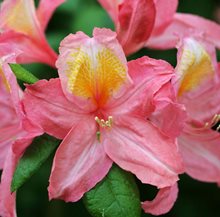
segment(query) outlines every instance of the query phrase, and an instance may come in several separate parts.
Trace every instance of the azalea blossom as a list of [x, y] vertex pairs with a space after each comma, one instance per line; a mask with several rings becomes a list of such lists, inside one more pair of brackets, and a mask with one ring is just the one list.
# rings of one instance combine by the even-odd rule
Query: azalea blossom
[[196, 32], [202, 36], [207, 41], [214, 43], [220, 49], [220, 41], [219, 37], [220, 33], [220, 26], [214, 22], [193, 14], [177, 13], [178, 0], [106, 0], [98, 0], [103, 7], [109, 14], [113, 21], [118, 35], [118, 38], [127, 56], [128, 55], [144, 47], [147, 47], [157, 49], [168, 49], [175, 48], [180, 39]]
[[[169, 92], [170, 80], [174, 76], [173, 69], [167, 62], [144, 57], [127, 63], [121, 47], [116, 38], [116, 34], [108, 29], [100, 29], [96, 28], [93, 32], [93, 39], [81, 32], [67, 36], [61, 43], [57, 66], [60, 78], [40, 81], [33, 85], [27, 86], [24, 99], [25, 111], [30, 119], [44, 129], [48, 134], [63, 140], [55, 155], [50, 178], [49, 193], [50, 199], [59, 198], [67, 201], [76, 201], [105, 177], [114, 162], [122, 168], [135, 174], [142, 182], [156, 186], [161, 189], [173, 187], [178, 179], [178, 174], [183, 172], [182, 162], [177, 147], [175, 134], [180, 134], [181, 124], [175, 120], [184, 119], [185, 115], [182, 107], [174, 102], [170, 96], [163, 94]], [[152, 114], [163, 108], [170, 112], [166, 114], [174, 125], [163, 126], [161, 130], [150, 119]], [[169, 211], [164, 207], [164, 212]], [[166, 136], [165, 131], [169, 131]], [[174, 203], [174, 199], [169, 202]]]
[[39, 129], [34, 126], [28, 121], [22, 109], [21, 100], [22, 94], [23, 94], [18, 85], [16, 79], [9, 66], [8, 62], [15, 62], [15, 56], [16, 55], [12, 54], [8, 56], [3, 56], [0, 60], [0, 121], [0, 169], [3, 169], [0, 186], [0, 217], [16, 217], [15, 204], [15, 193], [12, 194], [10, 191], [10, 187], [13, 174], [16, 164], [26, 148], [31, 142], [34, 137], [38, 135], [42, 134], [42, 130]]
[[57, 58], [57, 55], [52, 49], [49, 45], [46, 39], [45, 33], [44, 33], [48, 23], [53, 13], [57, 6], [64, 2], [64, 0], [41, 0], [37, 9], [35, 8], [33, 0], [4, 0], [1, 6], [0, 13], [0, 45], [9, 44], [14, 53], [15, 49], [16, 50], [22, 51], [17, 59], [17, 63], [21, 63], [40, 62], [48, 64], [53, 67], [55, 66], [55, 62]]
[[220, 68], [216, 61], [215, 50], [214, 46], [198, 38], [185, 38], [178, 50], [178, 63], [176, 69], [176, 78], [174, 81], [178, 98], [178, 102], [182, 103], [185, 105], [188, 116], [187, 124], [178, 139], [180, 150], [184, 160], [186, 173], [198, 180], [209, 182], [220, 182], [220, 133], [215, 130], [218, 126], [220, 118], [219, 113], [220, 115]]

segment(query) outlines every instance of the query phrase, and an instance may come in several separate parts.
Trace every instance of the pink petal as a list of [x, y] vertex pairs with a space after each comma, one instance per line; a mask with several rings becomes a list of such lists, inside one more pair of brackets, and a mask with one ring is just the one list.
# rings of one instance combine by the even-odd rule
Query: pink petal
[[185, 107], [181, 104], [176, 103], [175, 95], [172, 84], [169, 81], [167, 84], [163, 85], [163, 86], [155, 95], [155, 97], [153, 101], [155, 107], [155, 111], [153, 112], [149, 118], [153, 123], [153, 124], [161, 130], [164, 134], [173, 138], [177, 137], [182, 131], [183, 127], [184, 127], [186, 118], [187, 118], [185, 110]]
[[40, 23], [42, 29], [45, 30], [48, 24], [48, 23], [57, 7], [65, 1], [66, 0], [52, 0], [54, 1], [48, 0], [40, 0], [39, 5], [37, 11], [37, 16]]
[[151, 201], [146, 201], [142, 203], [142, 207], [146, 213], [149, 213], [153, 215], [159, 215], [164, 214], [170, 211], [174, 204], [177, 198], [178, 194], [178, 189], [177, 184], [174, 184], [173, 186], [160, 189], [156, 197]]
[[154, 2], [153, 0], [136, 0], [138, 1], [130, 0], [125, 0], [119, 7], [118, 23], [116, 23], [117, 32], [118, 34], [118, 38], [124, 50], [126, 55], [136, 51], [141, 48], [149, 37], [152, 31], [154, 25], [155, 17], [155, 12], [156, 14]]
[[131, 113], [127, 116], [117, 117], [113, 116], [113, 126], [111, 131], [103, 132], [103, 142], [106, 152], [110, 158], [122, 168], [133, 173], [144, 183], [151, 184], [161, 188], [173, 185], [178, 179], [178, 174], [183, 171], [182, 161], [177, 149], [177, 146], [173, 140], [163, 135], [150, 123], [139, 118], [133, 118]]
[[[130, 79], [127, 74], [127, 63], [122, 49], [116, 38], [116, 34], [108, 29], [101, 29], [95, 28], [93, 32], [93, 38], [90, 38], [82, 32], [78, 32], [74, 35], [72, 34], [68, 36], [61, 42], [60, 55], [56, 64], [57, 66], [63, 90], [69, 100], [76, 103], [80, 108], [89, 112], [96, 110], [98, 106], [103, 105], [111, 95], [115, 95], [120, 94], [120, 88], [130, 82]], [[114, 78], [115, 83], [111, 82]], [[108, 70], [109, 75], [105, 73]], [[111, 79], [109, 78], [111, 74]]]
[[74, 126], [69, 133], [64, 139], [57, 151], [54, 159], [53, 166], [50, 178], [49, 193], [50, 199], [55, 198], [59, 198], [65, 200], [66, 202], [71, 201], [77, 201], [82, 197], [84, 193], [88, 191], [96, 185], [100, 181], [104, 178], [111, 166], [112, 162], [107, 156], [104, 151], [102, 144], [97, 140], [96, 135], [97, 128], [96, 123], [92, 118], [79, 122], [78, 125]]
[[178, 4], [178, 0], [164, 0], [162, 1], [158, 0], [154, 0], [156, 9], [156, 18], [152, 34], [151, 33], [151, 37], [161, 34], [164, 30], [172, 21], [175, 13], [177, 9]]
[[201, 181], [212, 182], [220, 182], [220, 134], [210, 129], [203, 128], [199, 129], [194, 128], [189, 125], [188, 124], [184, 131], [178, 139], [179, 146], [181, 154], [182, 154], [185, 166], [186, 173], [187, 173], [194, 178]]
[[129, 71], [129, 75], [133, 81], [133, 85], [131, 85], [126, 89], [125, 93], [119, 98], [113, 99], [108, 102], [106, 106], [107, 108], [112, 110], [112, 112], [120, 113], [124, 112], [125, 113], [132, 110], [139, 110], [138, 113], [144, 113], [145, 117], [151, 114], [154, 109], [152, 102], [154, 95], [163, 85], [169, 82], [174, 75], [174, 70], [171, 65], [164, 61], [152, 59], [148, 57], [143, 57], [136, 60], [130, 61], [128, 64]]
[[15, 50], [19, 51], [19, 55], [17, 59], [17, 63], [26, 63], [41, 62], [49, 65], [53, 67], [55, 67], [55, 62], [57, 58], [57, 55], [52, 49], [47, 42], [45, 36], [43, 36], [37, 39], [33, 39], [23, 34], [12, 31], [4, 31], [0, 36], [0, 45], [3, 45], [8, 44], [14, 52]]
[[[22, 155], [24, 151], [30, 144], [35, 136], [42, 134], [42, 132], [36, 132], [38, 131], [34, 132], [28, 132], [23, 138], [16, 141], [15, 141], [9, 149], [6, 158], [3, 169], [0, 186], [0, 216], [5, 217], [16, 217], [16, 210], [15, 206], [16, 206], [15, 198], [16, 194], [15, 193], [11, 193], [10, 189], [11, 185], [11, 182], [16, 165], [18, 161]], [[16, 150], [19, 149], [19, 152]]]
[[52, 79], [49, 81], [42, 80], [33, 85], [28, 86], [25, 93], [23, 102], [25, 111], [27, 116], [33, 123], [37, 124], [41, 127], [49, 134], [61, 139], [65, 137], [74, 124], [78, 123], [81, 118], [86, 118], [86, 114], [82, 111], [73, 103], [69, 102], [63, 94], [59, 79]]
[[179, 38], [183, 38], [183, 37], [195, 34], [200, 34], [203, 38], [205, 40], [209, 42], [214, 44], [216, 47], [220, 48], [220, 41], [219, 37], [220, 33], [220, 26], [216, 23], [195, 15], [188, 14], [176, 13], [171, 24], [169, 25], [163, 33], [158, 36], [153, 37], [153, 36], [148, 40], [146, 46], [153, 48], [160, 49], [166, 49], [175, 48], [179, 39]]

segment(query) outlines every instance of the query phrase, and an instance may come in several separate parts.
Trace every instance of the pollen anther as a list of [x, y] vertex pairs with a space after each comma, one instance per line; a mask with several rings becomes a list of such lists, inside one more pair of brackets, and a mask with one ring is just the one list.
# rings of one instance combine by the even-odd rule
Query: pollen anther
[[99, 125], [101, 127], [105, 128], [106, 127], [111, 128], [113, 123], [113, 117], [111, 116], [108, 117], [108, 120], [105, 121], [104, 119], [99, 119], [96, 115], [95, 120]]
[[206, 122], [205, 124], [205, 128], [212, 128], [213, 127], [218, 124], [218, 125], [216, 128], [216, 131], [219, 131], [220, 129], [220, 124], [217, 123], [219, 123], [220, 121], [220, 114], [215, 114], [211, 121], [210, 122]]

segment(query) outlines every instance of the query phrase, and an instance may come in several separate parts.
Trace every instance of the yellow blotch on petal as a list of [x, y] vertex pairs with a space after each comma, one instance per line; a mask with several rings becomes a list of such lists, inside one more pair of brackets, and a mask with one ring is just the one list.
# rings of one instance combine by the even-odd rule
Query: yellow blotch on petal
[[33, 9], [32, 1], [28, 0], [28, 1], [23, 0], [19, 0], [12, 6], [8, 10], [5, 19], [5, 25], [9, 28], [17, 32], [20, 32], [29, 35], [33, 35], [35, 34], [35, 30], [33, 18], [31, 14], [31, 10]]
[[109, 98], [120, 89], [120, 88], [125, 82], [127, 78], [126, 68], [122, 63], [119, 58], [108, 49], [104, 48], [97, 52], [96, 52], [94, 56], [88, 54], [87, 52], [80, 50], [71, 54], [68, 60], [67, 64], [68, 66], [66, 71], [68, 79], [68, 90], [73, 94], [85, 98], [89, 98], [93, 99], [95, 103], [99, 106], [104, 105]]
[[7, 92], [10, 92], [11, 88], [9, 83], [3, 71], [2, 70], [1, 66], [0, 69], [0, 80], [3, 84], [4, 85]]
[[179, 88], [178, 92], [178, 96], [180, 96], [187, 92], [197, 88], [204, 80], [213, 76], [214, 74], [214, 69], [212, 63], [211, 58], [209, 55], [201, 45], [196, 42], [196, 47], [193, 49], [188, 48], [184, 48], [182, 54], [181, 58], [180, 63], [177, 70], [181, 75], [182, 77]]

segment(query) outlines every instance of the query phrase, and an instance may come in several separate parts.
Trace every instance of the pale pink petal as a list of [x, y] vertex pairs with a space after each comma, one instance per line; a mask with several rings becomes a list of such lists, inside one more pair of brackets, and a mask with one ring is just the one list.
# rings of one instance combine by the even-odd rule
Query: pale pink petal
[[96, 110], [98, 106], [105, 104], [110, 96], [116, 94], [116, 95], [121, 94], [121, 88], [130, 82], [130, 78], [127, 74], [127, 68], [126, 59], [122, 49], [116, 38], [116, 34], [108, 29], [101, 29], [95, 28], [93, 32], [93, 38], [89, 38], [88, 36], [81, 32], [67, 36], [61, 43], [60, 50], [60, 55], [56, 64], [57, 66], [63, 90], [68, 99], [74, 102], [84, 110], [90, 112]]
[[53, 164], [51, 175], [50, 177], [49, 194], [50, 199], [55, 198], [59, 198], [65, 200], [66, 202], [71, 201], [77, 201], [82, 197], [84, 193], [88, 191], [104, 178], [108, 172], [112, 164], [112, 162], [105, 153], [104, 149], [102, 145], [96, 137], [96, 133], [97, 129], [96, 123], [93, 118], [92, 118], [79, 122], [78, 125], [74, 126], [69, 133], [64, 139], [60, 145], [56, 153]]
[[42, 80], [33, 85], [29, 85], [25, 91], [24, 98], [23, 102], [25, 111], [28, 118], [34, 123], [38, 125], [43, 128], [45, 132], [58, 138], [63, 139], [75, 123], [78, 123], [79, 119], [86, 118], [86, 114], [81, 110], [73, 103], [68, 101], [62, 91], [61, 85], [59, 79], [51, 79], [50, 81]]
[[116, 23], [116, 27], [118, 36], [118, 38], [124, 50], [126, 55], [136, 51], [141, 48], [149, 37], [152, 31], [154, 24], [156, 11], [155, 9], [155, 5], [153, 0], [126, 0], [119, 6], [118, 23]]
[[40, 23], [42, 29], [45, 30], [46, 26], [47, 28], [48, 23], [57, 7], [65, 1], [66, 0], [52, 0], [54, 1], [48, 0], [40, 0], [39, 5], [37, 11], [37, 16]]
[[114, 98], [107, 103], [106, 107], [113, 112], [120, 113], [125, 113], [132, 110], [139, 110], [138, 113], [143, 113], [146, 117], [150, 115], [154, 109], [154, 105], [152, 103], [153, 98], [155, 93], [165, 84], [169, 82], [174, 75], [174, 70], [171, 65], [164, 61], [152, 59], [148, 57], [143, 57], [136, 60], [131, 61], [128, 63], [129, 75], [134, 83], [126, 89], [128, 90], [119, 98], [114, 99]]
[[170, 211], [174, 204], [177, 198], [178, 194], [178, 188], [177, 184], [174, 184], [173, 186], [160, 189], [158, 193], [155, 198], [151, 201], [146, 201], [142, 203], [142, 207], [146, 213], [149, 213], [153, 215], [159, 215], [164, 214]]
[[178, 4], [178, 0], [154, 0], [156, 9], [156, 18], [152, 34], [151, 33], [151, 37], [157, 35], [162, 34], [162, 33], [167, 26], [172, 22], [174, 14], [175, 14]]
[[153, 48], [160, 49], [164, 49], [175, 48], [180, 38], [187, 36], [196, 34], [200, 34], [203, 38], [205, 40], [209, 42], [214, 44], [216, 47], [220, 48], [220, 41], [219, 37], [220, 33], [220, 25], [214, 22], [198, 16], [189, 14], [176, 13], [174, 16], [172, 23], [167, 27], [163, 33], [157, 36], [153, 36], [147, 41], [146, 46]]
[[181, 154], [182, 154], [185, 166], [186, 173], [187, 173], [194, 178], [201, 181], [212, 182], [220, 182], [220, 134], [211, 129], [207, 129], [203, 128], [199, 129], [194, 128], [189, 125], [187, 125], [184, 131], [178, 139], [178, 142]]
[[181, 157], [178, 152], [177, 146], [173, 140], [160, 133], [150, 122], [144, 121], [140, 118], [133, 118], [131, 113], [128, 116], [118, 117], [113, 116], [113, 125], [110, 131], [106, 131], [102, 132], [101, 139], [103, 138], [103, 143], [107, 154], [114, 162], [124, 169], [133, 173], [144, 183], [151, 184], [161, 188], [173, 185], [178, 179], [178, 174], [183, 172], [183, 167]]

